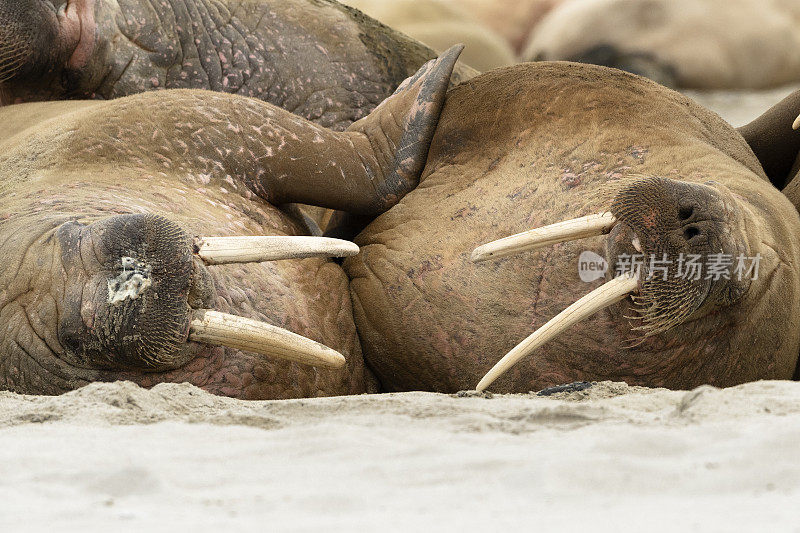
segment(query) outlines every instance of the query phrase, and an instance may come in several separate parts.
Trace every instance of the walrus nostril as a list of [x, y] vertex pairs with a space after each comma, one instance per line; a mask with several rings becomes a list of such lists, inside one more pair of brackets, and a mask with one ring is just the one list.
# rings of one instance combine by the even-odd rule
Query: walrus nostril
[[684, 206], [679, 208], [678, 217], [680, 221], [685, 221], [689, 219], [693, 216], [694, 212], [694, 208], [691, 206]]
[[693, 226], [690, 226], [684, 230], [684, 237], [685, 237], [687, 241], [689, 241], [698, 236], [702, 233], [700, 231], [697, 227]]

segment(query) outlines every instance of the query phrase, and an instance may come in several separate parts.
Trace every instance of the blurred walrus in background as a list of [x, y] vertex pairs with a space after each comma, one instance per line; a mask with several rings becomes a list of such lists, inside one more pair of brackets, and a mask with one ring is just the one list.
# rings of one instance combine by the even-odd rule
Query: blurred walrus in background
[[356, 8], [393, 28], [421, 41], [436, 50], [442, 51], [456, 44], [462, 43], [466, 45], [462, 58], [463, 62], [481, 72], [516, 63], [516, 54], [502, 36], [476, 18], [467, 5], [460, 6], [458, 2], [447, 2], [443, 0], [341, 0], [346, 4]]
[[566, 0], [546, 16], [535, 29], [526, 52], [522, 56], [524, 60], [570, 60], [618, 68], [649, 77], [665, 85], [684, 88], [711, 89], [737, 88], [748, 89], [761, 89], [800, 80], [800, 3], [795, 0]]
[[[156, 89], [183, 88], [206, 89], [262, 99], [329, 128], [342, 130], [366, 115], [393, 92], [399, 84], [437, 54], [431, 49], [333, 0], [165, 0], [156, 3], [140, 0], [0, 0], [0, 103], [69, 99], [111, 99]], [[474, 70], [459, 66], [456, 70], [456, 81], [475, 74]]]
[[[419, 389], [446, 392], [491, 386], [498, 392], [524, 392], [576, 381], [613, 380], [639, 385], [689, 389], [705, 383], [725, 387], [755, 379], [792, 379], [800, 350], [800, 217], [792, 203], [771, 184], [764, 169], [780, 168], [796, 158], [797, 137], [790, 139], [793, 113], [770, 113], [744, 131], [759, 158], [740, 134], [718, 116], [685, 97], [651, 81], [617, 70], [565, 62], [524, 64], [488, 72], [450, 90], [418, 186], [355, 238], [362, 251], [342, 263], [351, 281], [356, 323], [366, 360], [387, 391]], [[562, 223], [473, 249], [478, 244], [566, 220]]]
[[523, 52], [533, 30], [546, 14], [564, 0], [441, 0], [469, 15], [502, 37], [508, 42], [515, 54], [519, 54]]
[[115, 100], [28, 103], [0, 108], [0, 270], [0, 388], [26, 393], [58, 394], [95, 381], [130, 380], [146, 387], [162, 382], [188, 382], [213, 393], [249, 399], [351, 394], [375, 390], [373, 378], [365, 368], [354, 325], [348, 281], [340, 266], [323, 257], [357, 253], [355, 244], [306, 237], [298, 220], [276, 206], [295, 201], [373, 217], [389, 208], [416, 185], [460, 48], [428, 63], [369, 115], [344, 132], [331, 131], [257, 99], [197, 90], [148, 92]]

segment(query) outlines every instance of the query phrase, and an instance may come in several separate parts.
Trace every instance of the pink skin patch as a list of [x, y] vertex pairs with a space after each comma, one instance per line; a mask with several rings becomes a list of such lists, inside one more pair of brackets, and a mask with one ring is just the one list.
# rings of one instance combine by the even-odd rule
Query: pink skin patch
[[95, 0], [69, 0], [65, 11], [59, 15], [60, 34], [69, 49], [74, 46], [74, 50], [66, 65], [68, 68], [79, 69], [87, 65], [94, 49], [95, 42], [96, 24], [94, 14]]

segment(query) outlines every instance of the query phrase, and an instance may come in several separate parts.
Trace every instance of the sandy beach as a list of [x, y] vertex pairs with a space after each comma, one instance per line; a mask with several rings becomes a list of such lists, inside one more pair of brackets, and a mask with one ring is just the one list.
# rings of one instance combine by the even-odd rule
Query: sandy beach
[[635, 388], [605, 381], [585, 391], [550, 396], [415, 393], [250, 403], [215, 397], [188, 385], [160, 385], [148, 391], [129, 383], [96, 384], [60, 397], [27, 397], [0, 393], [0, 498], [2, 531], [46, 531], [54, 525], [61, 531], [351, 531], [358, 530], [415, 531], [645, 530], [654, 531], [797, 531], [793, 504], [800, 494], [800, 469], [795, 458], [800, 435], [800, 383], [760, 382], [724, 390], [705, 387], [687, 392]]

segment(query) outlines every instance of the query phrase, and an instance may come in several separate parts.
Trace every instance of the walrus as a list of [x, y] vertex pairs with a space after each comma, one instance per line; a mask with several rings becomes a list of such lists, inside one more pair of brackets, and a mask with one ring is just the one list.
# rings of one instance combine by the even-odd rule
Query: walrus
[[800, 3], [790, 0], [571, 0], [562, 3], [543, 18], [534, 31], [526, 51], [522, 56], [524, 60], [563, 60], [584, 62], [618, 68], [649, 77], [666, 85], [683, 88], [710, 89], [764, 89], [800, 80], [800, 58], [795, 52], [800, 44]]
[[414, 187], [442, 105], [460, 49], [456, 47], [422, 67], [372, 113], [342, 133], [326, 129], [265, 102], [251, 98], [199, 90], [155, 91], [108, 101], [66, 101], [21, 104], [0, 108], [0, 122], [10, 126], [0, 131], [0, 245], [4, 259], [0, 265], [0, 387], [21, 393], [58, 394], [94, 381], [129, 380], [148, 387], [161, 382], [189, 382], [213, 393], [247, 399], [352, 394], [375, 390], [374, 381], [364, 364], [354, 325], [346, 276], [339, 265], [323, 257], [352, 255], [358, 248], [349, 242], [304, 237], [299, 221], [277, 207], [293, 201], [375, 217]]
[[[792, 203], [772, 184], [764, 170], [796, 156], [791, 148], [753, 151], [743, 136], [718, 116], [669, 88], [619, 70], [566, 62], [523, 64], [483, 74], [449, 90], [417, 187], [369, 225], [355, 240], [362, 251], [342, 263], [350, 279], [357, 327], [367, 363], [387, 391], [424, 390], [446, 392], [478, 388], [501, 392], [525, 392], [573, 382], [611, 380], [646, 386], [688, 389], [703, 384], [728, 386], [756, 379], [792, 379], [800, 350], [800, 218]], [[773, 113], [744, 133], [769, 145], [768, 134], [789, 136], [797, 108], [792, 113]], [[620, 268], [637, 255], [659, 260], [633, 269]], [[685, 263], [689, 258], [705, 266], [698, 279]], [[587, 272], [601, 275], [581, 279], [582, 257], [587, 257]]]
[[458, 43], [466, 46], [461, 58], [463, 62], [479, 71], [484, 71], [503, 66], [511, 65], [516, 62], [516, 55], [509, 44], [489, 26], [478, 20], [463, 6], [438, 0], [343, 0], [343, 3], [359, 10], [389, 26], [422, 42], [436, 50], [442, 51]]
[[[343, 130], [366, 115], [396, 89], [399, 84], [437, 54], [430, 48], [332, 0], [166, 0], [156, 4], [142, 0], [0, 0], [0, 104], [67, 99], [112, 99], [151, 90], [178, 88], [206, 89], [262, 99], [329, 128]], [[476, 74], [472, 69], [460, 64], [456, 70], [456, 80]]]
[[515, 54], [521, 54], [537, 24], [543, 19], [546, 14], [564, 0], [442, 0], [447, 4], [465, 11], [482, 24], [490, 28], [508, 42]]

